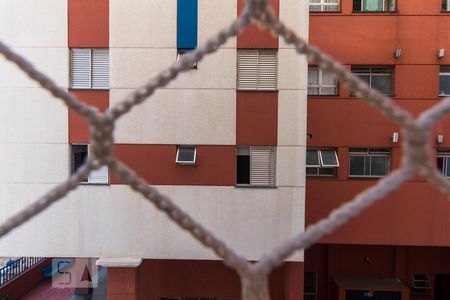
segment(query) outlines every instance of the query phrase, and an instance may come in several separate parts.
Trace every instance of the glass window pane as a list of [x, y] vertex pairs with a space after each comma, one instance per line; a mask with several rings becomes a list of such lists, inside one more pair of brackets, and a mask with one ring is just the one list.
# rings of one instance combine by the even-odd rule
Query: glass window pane
[[336, 168], [318, 168], [318, 173], [319, 175], [330, 176], [335, 176]]
[[360, 79], [369, 85], [370, 85], [370, 75], [359, 75], [357, 74]]
[[307, 167], [306, 170], [306, 175], [317, 175], [318, 173], [318, 169], [320, 168], [314, 167]]
[[237, 158], [237, 184], [250, 184], [250, 156], [248, 155], [238, 155]]
[[319, 83], [319, 69], [314, 67], [309, 67], [308, 70], [308, 85], [318, 85]]
[[323, 95], [337, 95], [337, 88], [335, 87], [322, 87], [321, 90], [320, 94]]
[[306, 165], [309, 166], [320, 166], [319, 160], [318, 153], [317, 149], [307, 149], [306, 160]]
[[308, 95], [319, 95], [319, 87], [308, 87]]
[[349, 161], [350, 167], [349, 174], [352, 175], [364, 175], [364, 162], [365, 160], [363, 156], [350, 156]]
[[333, 74], [329, 71], [322, 70], [322, 83], [325, 85], [336, 85], [336, 81], [332, 75]]
[[443, 173], [444, 175], [444, 157], [437, 157], [436, 164], [437, 169]]
[[444, 159], [445, 163], [445, 174], [443, 175], [447, 176], [450, 176], [450, 170], [449, 157], [447, 157]]
[[383, 11], [383, 1], [385, 0], [364, 0], [363, 2], [363, 6], [362, 10], [365, 11]]
[[181, 162], [194, 162], [195, 158], [195, 147], [179, 147], [178, 150], [178, 161]]
[[323, 166], [337, 166], [338, 164], [335, 150], [321, 150], [321, 154]]
[[392, 94], [392, 77], [391, 75], [388, 75], [384, 76], [372, 76], [372, 88], [373, 88], [379, 91], [380, 93], [389, 95]]
[[371, 174], [369, 175], [378, 176], [382, 176], [386, 175], [387, 171], [388, 158], [384, 156], [372, 156], [371, 159]]
[[439, 82], [439, 94], [442, 95], [450, 95], [450, 76], [442, 76], [441, 74]]

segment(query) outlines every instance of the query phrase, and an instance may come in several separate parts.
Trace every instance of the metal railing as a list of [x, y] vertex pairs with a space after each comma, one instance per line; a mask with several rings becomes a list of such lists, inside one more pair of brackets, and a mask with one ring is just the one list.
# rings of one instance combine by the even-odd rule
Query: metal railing
[[38, 263], [47, 258], [44, 257], [22, 257], [12, 262], [8, 262], [6, 266], [5, 266], [0, 269], [0, 286], [8, 282], [17, 277]]

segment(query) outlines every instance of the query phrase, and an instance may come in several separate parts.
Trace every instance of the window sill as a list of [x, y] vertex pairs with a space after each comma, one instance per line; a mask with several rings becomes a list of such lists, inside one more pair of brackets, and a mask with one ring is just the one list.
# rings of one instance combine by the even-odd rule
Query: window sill
[[333, 95], [327, 95], [315, 94], [311, 95], [309, 94], [306, 96], [314, 98], [337, 98], [341, 96], [339, 94]]
[[437, 96], [442, 97], [450, 97], [450, 94], [440, 94]]
[[105, 183], [101, 183], [85, 182], [80, 182], [80, 185], [91, 186], [107, 186], [112, 185], [109, 182]]
[[277, 87], [277, 89], [238, 89], [237, 87], [236, 91], [241, 92], [277, 92], [279, 91]]
[[348, 175], [348, 178], [351, 179], [378, 179], [383, 178], [389, 175], [389, 174], [385, 175], [376, 176], [370, 175]]
[[337, 10], [339, 11], [309, 11], [310, 14], [318, 15], [323, 14], [329, 15], [330, 14], [342, 14], [342, 10]]
[[330, 179], [335, 178], [338, 176], [334, 175], [311, 175], [307, 174], [309, 175], [304, 175], [308, 178], [332, 178]]
[[380, 15], [395, 15], [399, 13], [398, 9], [393, 11], [352, 11], [352, 14], [363, 14]]
[[270, 186], [254, 185], [241, 184], [237, 184], [236, 183], [235, 188], [248, 188], [253, 189], [251, 188], [262, 189], [275, 189], [278, 187], [276, 186]]

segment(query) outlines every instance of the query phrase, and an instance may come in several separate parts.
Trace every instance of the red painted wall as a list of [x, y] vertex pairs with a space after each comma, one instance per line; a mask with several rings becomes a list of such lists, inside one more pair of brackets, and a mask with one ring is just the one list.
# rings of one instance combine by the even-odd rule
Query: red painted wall
[[[138, 285], [137, 292], [140, 296], [136, 299], [157, 300], [161, 297], [170, 297], [241, 298], [240, 280], [234, 270], [227, 268], [221, 261], [189, 260], [150, 260], [146, 259], [132, 275], [129, 268], [108, 268], [108, 295], [120, 293], [130, 295], [134, 293], [136, 284]], [[303, 300], [303, 263], [287, 263], [273, 272], [270, 276], [269, 282], [271, 299], [284, 300]], [[114, 278], [109, 280], [112, 273]], [[112, 297], [108, 299], [120, 299]]]
[[[421, 247], [399, 246], [385, 246], [318, 244], [309, 249], [305, 253], [305, 272], [318, 272], [318, 300], [326, 300], [330, 299], [333, 291], [333, 278], [338, 275], [356, 275], [394, 277], [399, 279], [406, 287], [411, 288], [411, 279], [413, 274], [425, 274], [429, 275], [434, 289], [435, 285], [435, 274], [450, 274], [450, 247]], [[430, 300], [434, 299], [432, 295], [428, 297], [410, 296], [410, 300]]]
[[[269, 30], [261, 28], [254, 24], [251, 24], [243, 30], [241, 34], [237, 37], [237, 48], [278, 48], [278, 37], [274, 36]], [[279, 0], [271, 0], [274, 10], [277, 16], [279, 15]], [[245, 0], [238, 0], [238, 15], [240, 15], [245, 5]]]
[[[177, 145], [159, 145], [117, 144], [115, 147], [115, 152], [119, 160], [123, 161], [148, 182], [152, 184], [167, 185], [205, 185], [228, 186], [234, 186], [236, 182], [236, 147], [227, 145], [197, 145], [197, 165], [179, 165], [175, 164]], [[111, 184], [117, 184], [121, 182], [118, 179], [112, 177]]]
[[[89, 125], [87, 121], [76, 113], [69, 109], [69, 143], [89, 143]], [[92, 106], [97, 107], [100, 111], [104, 111], [108, 108], [109, 104], [109, 91], [87, 90], [70, 90], [70, 93], [74, 94], [79, 100]]]
[[278, 103], [278, 92], [261, 92], [257, 93], [253, 92], [237, 92], [237, 130], [236, 137], [238, 145], [277, 145]]
[[109, 47], [109, 0], [68, 0], [68, 37], [69, 47], [86, 47], [90, 48], [97, 47]]
[[[339, 60], [349, 69], [353, 65], [394, 65], [394, 101], [415, 116], [438, 102], [439, 74], [439, 65], [450, 64], [450, 55], [441, 60], [436, 57], [439, 48], [450, 49], [450, 39], [447, 34], [450, 24], [448, 14], [441, 14], [441, 0], [422, 1], [418, 0], [399, 1], [398, 13], [352, 13], [352, 0], [342, 0], [342, 13], [310, 13], [310, 42]], [[306, 223], [311, 224], [326, 216], [335, 208], [377, 182], [373, 179], [348, 179], [348, 148], [353, 147], [387, 147], [392, 149], [391, 170], [400, 166], [402, 134], [398, 126], [387, 119], [378, 111], [363, 101], [354, 97], [341, 85], [337, 97], [309, 96], [308, 101], [308, 147], [337, 147], [340, 164], [336, 178], [306, 178]], [[450, 201], [421, 177], [417, 176], [398, 191], [392, 194], [322, 241], [328, 243], [415, 245], [449, 245], [450, 239], [446, 233], [450, 230]], [[444, 134], [444, 143], [438, 147], [450, 149], [450, 118], [443, 118], [436, 127], [433, 138], [438, 134]], [[400, 143], [391, 143], [392, 132], [400, 132]], [[396, 48], [402, 48], [401, 59], [395, 59], [393, 54]], [[433, 141], [433, 147], [439, 146]]]

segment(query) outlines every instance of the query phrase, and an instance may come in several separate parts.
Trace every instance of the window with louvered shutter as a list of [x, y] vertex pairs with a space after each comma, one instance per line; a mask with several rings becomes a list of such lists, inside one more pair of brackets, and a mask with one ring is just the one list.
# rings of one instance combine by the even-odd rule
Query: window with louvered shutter
[[[71, 160], [72, 168], [71, 172], [72, 174], [77, 171], [77, 170], [85, 161], [89, 156], [89, 152], [90, 148], [89, 145], [83, 144], [85, 145], [76, 144], [71, 146]], [[82, 181], [85, 183], [100, 184], [105, 184], [109, 183], [109, 177], [108, 166], [102, 166], [100, 169], [91, 171], [91, 172], [88, 176], [87, 180]]]
[[277, 50], [271, 50], [245, 49], [243, 50], [238, 50], [237, 90], [277, 90]]
[[109, 49], [82, 49], [71, 49], [71, 88], [76, 89], [109, 89]]
[[275, 186], [276, 182], [276, 146], [253, 146], [251, 147], [237, 147], [237, 185], [252, 186]]

